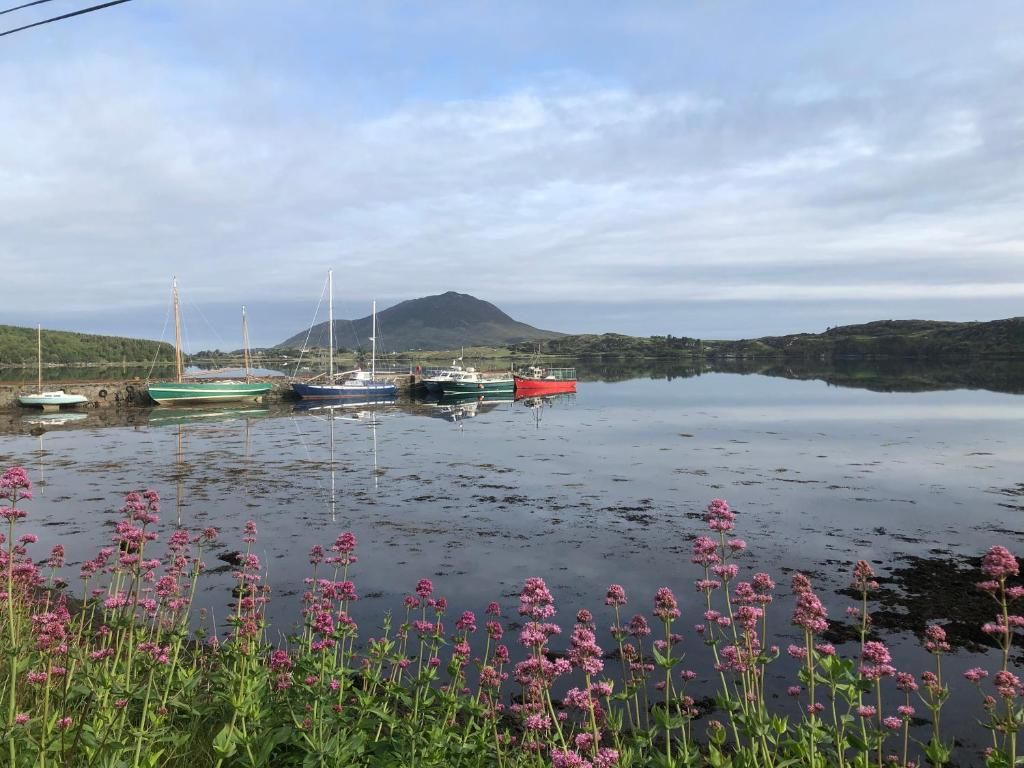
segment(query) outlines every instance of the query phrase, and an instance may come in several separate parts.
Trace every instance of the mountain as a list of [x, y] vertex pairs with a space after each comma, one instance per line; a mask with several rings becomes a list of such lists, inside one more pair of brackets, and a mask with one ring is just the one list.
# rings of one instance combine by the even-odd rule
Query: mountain
[[[413, 350], [448, 350], [466, 346], [502, 346], [517, 343], [560, 338], [564, 334], [539, 329], [515, 320], [492, 304], [467, 294], [449, 292], [405, 301], [377, 313], [378, 331], [377, 336], [378, 350], [382, 352]], [[356, 320], [334, 320], [335, 345], [340, 348], [369, 348], [371, 317], [367, 316]], [[326, 347], [328, 343], [328, 322], [313, 326], [307, 343], [307, 331], [300, 332], [280, 343], [278, 348]]]
[[[635, 337], [616, 334], [563, 336], [541, 342], [541, 353], [586, 357], [697, 357], [712, 359], [858, 360], [879, 359], [968, 359], [978, 357], [1017, 359], [1024, 355], [1024, 317], [984, 322], [955, 322], [912, 320], [889, 320], [831, 328], [823, 333], [807, 333], [739, 340], [712, 340], [667, 336]], [[536, 345], [513, 344], [513, 351], [527, 352], [536, 351]]]
[[[174, 348], [170, 344], [147, 340], [42, 329], [42, 356], [44, 364], [98, 363], [151, 362], [159, 356], [160, 362], [174, 361]], [[0, 325], [0, 365], [37, 365], [37, 330], [33, 328]]]

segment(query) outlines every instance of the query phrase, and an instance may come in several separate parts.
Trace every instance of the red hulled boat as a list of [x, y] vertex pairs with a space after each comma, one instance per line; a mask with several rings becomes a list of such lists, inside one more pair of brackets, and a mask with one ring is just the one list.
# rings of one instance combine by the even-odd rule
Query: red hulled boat
[[561, 393], [575, 392], [577, 380], [575, 368], [545, 368], [537, 366], [532, 366], [524, 371], [514, 374], [515, 392], [516, 397]]

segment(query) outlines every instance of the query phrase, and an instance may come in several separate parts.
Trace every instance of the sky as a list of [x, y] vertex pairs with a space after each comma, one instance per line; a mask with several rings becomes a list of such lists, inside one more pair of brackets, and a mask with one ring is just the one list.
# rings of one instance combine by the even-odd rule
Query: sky
[[[335, 269], [335, 317], [360, 317], [403, 300], [453, 290], [493, 302], [519, 321], [562, 332], [738, 338], [803, 331], [879, 319], [987, 320], [1024, 314], [1024, 2], [864, 1], [855, 3], [690, 1], [344, 2], [325, 0], [138, 0], [0, 39], [0, 323], [168, 339], [170, 280], [177, 275], [191, 350], [240, 347], [239, 307], [247, 305], [252, 344], [271, 345], [310, 326], [328, 268]], [[56, 0], [0, 17], [0, 31], [90, 4]]]

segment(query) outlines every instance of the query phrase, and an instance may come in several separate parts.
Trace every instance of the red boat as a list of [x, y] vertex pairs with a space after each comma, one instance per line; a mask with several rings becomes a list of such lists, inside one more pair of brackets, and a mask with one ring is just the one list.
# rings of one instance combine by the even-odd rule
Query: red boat
[[514, 375], [515, 394], [517, 397], [560, 393], [575, 392], [577, 380], [575, 368], [545, 368], [534, 366]]

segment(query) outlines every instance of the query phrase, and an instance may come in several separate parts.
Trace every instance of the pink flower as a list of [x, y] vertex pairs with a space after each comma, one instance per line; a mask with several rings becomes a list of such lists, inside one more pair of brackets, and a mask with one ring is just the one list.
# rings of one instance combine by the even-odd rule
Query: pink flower
[[434, 588], [432, 583], [429, 579], [423, 578], [425, 579], [420, 579], [415, 590], [417, 595], [424, 599], [429, 598], [432, 593]]
[[860, 717], [865, 718], [870, 718], [875, 716], [877, 711], [875, 707], [870, 705], [862, 705], [857, 708], [857, 713]]
[[67, 730], [71, 726], [73, 721], [71, 717], [65, 717], [57, 720], [57, 726], [59, 730]]
[[676, 599], [670, 589], [666, 587], [662, 587], [657, 590], [655, 597], [655, 608], [653, 613], [663, 621], [667, 622], [679, 617], [680, 613]]
[[1005, 546], [995, 545], [989, 549], [982, 559], [982, 571], [989, 577], [993, 579], [1003, 579], [1009, 576], [1016, 576], [1019, 572], [1019, 567], [1016, 559]]
[[814, 635], [820, 633], [828, 629], [827, 610], [812, 590], [809, 580], [800, 573], [795, 573], [792, 580], [793, 590], [797, 597], [797, 602], [792, 617], [792, 624], [803, 628]]
[[711, 530], [723, 533], [734, 530], [735, 515], [731, 511], [727, 502], [722, 499], [714, 499], [709, 504], [706, 510], [705, 516], [705, 520]]
[[787, 687], [787, 695], [794, 697], [799, 697], [802, 691], [801, 686], [797, 685]]
[[898, 729], [902, 727], [902, 720], [897, 717], [891, 716], [883, 719], [882, 722], [885, 728], [892, 730]]
[[929, 625], [925, 631], [925, 642], [924, 646], [927, 651], [937, 654], [948, 652], [950, 651], [950, 646], [946, 638], [946, 634], [943, 628], [937, 625]]
[[971, 682], [978, 683], [983, 679], [987, 677], [989, 673], [981, 667], [976, 667], [969, 669], [963, 673], [965, 678]]
[[23, 725], [29, 721], [30, 717], [28, 713], [18, 713], [15, 717], [15, 721], [14, 721], [16, 725]]
[[554, 600], [543, 579], [536, 577], [530, 577], [526, 581], [520, 595], [520, 601], [519, 614], [528, 616], [535, 621], [542, 621], [555, 615]]
[[850, 587], [860, 592], [869, 592], [879, 589], [879, 583], [873, 579], [875, 575], [871, 566], [864, 560], [858, 560], [854, 568], [853, 577]]
[[607, 590], [605, 604], [611, 606], [618, 606], [625, 605], [627, 601], [625, 590], [621, 585], [613, 584], [609, 586]]

